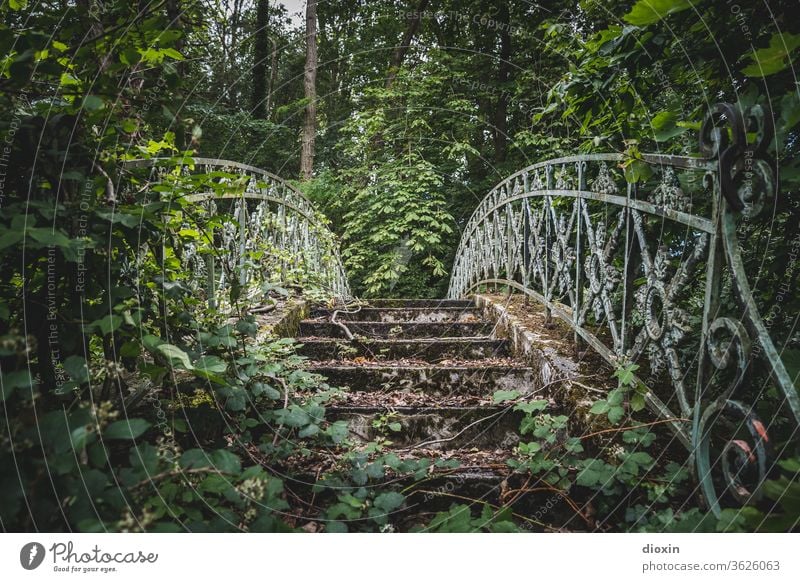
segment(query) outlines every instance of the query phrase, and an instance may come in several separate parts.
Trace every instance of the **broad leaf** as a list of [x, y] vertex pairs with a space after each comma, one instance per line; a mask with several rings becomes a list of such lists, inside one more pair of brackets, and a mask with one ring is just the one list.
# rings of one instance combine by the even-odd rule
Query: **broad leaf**
[[624, 20], [628, 23], [637, 26], [644, 26], [653, 24], [671, 14], [683, 11], [690, 8], [694, 5], [698, 4], [703, 0], [638, 0], [629, 13], [624, 16]]
[[143, 419], [134, 418], [114, 422], [107, 427], [103, 433], [104, 438], [109, 439], [132, 440], [142, 435], [152, 424]]

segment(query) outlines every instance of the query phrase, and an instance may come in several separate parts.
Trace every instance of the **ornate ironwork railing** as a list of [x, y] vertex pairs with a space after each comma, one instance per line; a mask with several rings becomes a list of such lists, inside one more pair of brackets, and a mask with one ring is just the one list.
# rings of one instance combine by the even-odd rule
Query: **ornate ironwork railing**
[[[759, 486], [769, 472], [770, 427], [789, 423], [792, 428], [786, 440], [792, 441], [800, 415], [800, 398], [758, 308], [747, 277], [736, 230], [752, 227], [755, 217], [777, 195], [776, 168], [766, 151], [772, 136], [771, 125], [758, 105], [744, 113], [730, 105], [720, 104], [707, 116], [700, 134], [701, 158], [643, 154], [636, 162], [623, 155], [607, 154], [572, 156], [533, 164], [502, 181], [483, 199], [466, 225], [455, 259], [448, 296], [458, 298], [489, 284], [508, 286], [542, 302], [549, 317], [556, 316], [573, 327], [577, 343], [585, 342], [615, 367], [635, 361], [638, 377], [648, 388], [646, 403], [657, 416], [670, 420], [676, 436], [688, 449], [706, 502], [715, 513], [731, 501], [742, 503], [759, 497]], [[765, 424], [755, 413], [755, 404], [763, 404], [767, 394], [776, 394], [772, 418]], [[618, 168], [630, 163], [649, 176], [628, 182]], [[748, 132], [757, 136], [754, 144], [747, 142]]]
[[133, 179], [141, 168], [148, 173], [138, 178], [150, 189], [168, 188], [180, 192], [185, 203], [181, 213], [185, 221], [180, 231], [196, 234], [179, 249], [181, 265], [190, 275], [191, 282], [213, 307], [228, 304], [233, 290], [237, 297], [259, 299], [267, 283], [310, 282], [331, 298], [349, 298], [350, 290], [338, 251], [338, 245], [324, 218], [301, 192], [274, 174], [245, 164], [224, 160], [201, 158], [176, 159], [156, 158], [125, 162], [125, 168]]

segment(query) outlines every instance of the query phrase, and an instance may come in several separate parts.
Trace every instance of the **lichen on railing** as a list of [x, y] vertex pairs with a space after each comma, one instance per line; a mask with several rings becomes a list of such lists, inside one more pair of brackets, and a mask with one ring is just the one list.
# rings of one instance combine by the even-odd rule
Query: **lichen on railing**
[[[556, 316], [573, 327], [576, 343], [590, 346], [614, 367], [633, 362], [639, 364], [638, 376], [649, 389], [645, 402], [658, 417], [669, 419], [676, 436], [687, 448], [708, 506], [718, 514], [722, 503], [744, 503], [759, 497], [759, 486], [769, 471], [770, 444], [769, 425], [758, 418], [754, 408], [770, 385], [781, 396], [774, 408], [795, 427], [800, 419], [800, 399], [763, 320], [748, 282], [737, 236], [737, 221], [753, 221], [778, 194], [775, 164], [766, 152], [772, 135], [768, 117], [758, 105], [744, 112], [728, 104], [717, 106], [706, 118], [700, 134], [701, 158], [644, 153], [636, 160], [621, 154], [597, 154], [565, 157], [534, 164], [503, 180], [482, 200], [465, 227], [452, 270], [449, 298], [460, 298], [488, 285], [502, 285], [534, 298], [544, 305], [548, 318]], [[622, 168], [634, 162], [640, 167], [636, 179], [626, 179]], [[765, 388], [755, 391], [749, 381], [762, 380]], [[755, 143], [747, 143], [747, 133], [756, 134]]]

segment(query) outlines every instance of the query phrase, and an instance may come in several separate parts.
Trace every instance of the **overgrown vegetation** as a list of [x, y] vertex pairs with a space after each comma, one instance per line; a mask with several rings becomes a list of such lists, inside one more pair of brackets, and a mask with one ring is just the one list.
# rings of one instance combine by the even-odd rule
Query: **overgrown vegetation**
[[[36, 2], [9, 0], [0, 7], [0, 131], [0, 374], [0, 529], [7, 531], [287, 531], [321, 523], [326, 531], [393, 531], [390, 514], [408, 501], [402, 486], [371, 487], [390, 478], [422, 484], [433, 470], [454, 468], [445, 461], [402, 459], [384, 449], [394, 429], [389, 417], [381, 427], [386, 436], [365, 446], [351, 443], [346, 425], [326, 419], [325, 406], [336, 390], [307, 371], [288, 340], [260, 337], [259, 321], [232, 296], [233, 314], [210, 308], [182, 270], [179, 255], [197, 238], [184, 195], [199, 188], [177, 177], [168, 189], [126, 189], [120, 164], [131, 157], [202, 156], [237, 160], [289, 177], [298, 176], [303, 112], [304, 34], [275, 3], [233, 3], [196, 0]], [[800, 100], [793, 71], [800, 47], [795, 1], [751, 3], [734, 13], [727, 2], [556, 0], [539, 2], [349, 0], [319, 4], [319, 59], [315, 177], [299, 185], [328, 216], [342, 241], [345, 266], [359, 296], [441, 297], [462, 227], [491, 185], [529, 163], [574, 152], [627, 151], [633, 155], [629, 179], [638, 180], [637, 150], [697, 155], [696, 132], [710, 102], [763, 103], [773, 114], [782, 187], [771, 222], [746, 224], [743, 240], [758, 299], [794, 378], [800, 370], [797, 244], [800, 237], [798, 138]], [[639, 531], [783, 531], [797, 527], [800, 503], [795, 427], [778, 420], [774, 427], [786, 456], [764, 487], [766, 503], [714, 517], [683, 503], [693, 486], [684, 465], [657, 462], [651, 452], [659, 429], [638, 418], [643, 396], [623, 367], [617, 388], [591, 407], [615, 437], [598, 451], [585, 436], [570, 435], [567, 417], [511, 392], [494, 396], [524, 415], [510, 467], [570, 503], [572, 494], [588, 496], [595, 513], [575, 512], [576, 527]], [[501, 506], [457, 504], [414, 527], [435, 531], [515, 531], [547, 527]], [[308, 474], [307, 458], [317, 449], [329, 449], [337, 461], [322, 475]], [[297, 480], [320, 498], [311, 509], [298, 502]], [[288, 281], [318, 298], [326, 291], [299, 275]], [[760, 405], [762, 416], [778, 416], [771, 393]], [[415, 29], [404, 15], [421, 9], [424, 17]], [[285, 292], [270, 288], [264, 292], [283, 302]], [[267, 35], [252, 33], [266, 20]]]

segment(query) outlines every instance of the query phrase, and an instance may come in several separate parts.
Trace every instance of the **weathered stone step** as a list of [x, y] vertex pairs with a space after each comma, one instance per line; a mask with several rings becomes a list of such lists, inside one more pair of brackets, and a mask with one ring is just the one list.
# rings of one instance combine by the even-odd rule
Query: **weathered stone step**
[[[364, 336], [368, 338], [436, 338], [489, 336], [493, 330], [493, 324], [486, 322], [456, 323], [396, 323], [374, 322], [347, 322], [346, 324], [351, 333], [356, 336]], [[340, 326], [330, 322], [321, 322], [310, 320], [303, 320], [300, 324], [300, 342], [305, 337], [323, 337], [346, 338], [345, 332]]]
[[463, 308], [476, 307], [473, 300], [432, 299], [370, 299], [364, 301], [369, 307], [392, 308]]
[[505, 473], [497, 470], [465, 469], [445, 474], [435, 474], [424, 480], [407, 479], [401, 482], [407, 497], [405, 504], [393, 513], [390, 519], [400, 531], [415, 531], [424, 532], [431, 513], [449, 510], [454, 503], [469, 505], [472, 515], [480, 514], [486, 502], [496, 508], [502, 506], [507, 508], [515, 514], [517, 523], [522, 531], [539, 532], [570, 531], [574, 532], [591, 531], [592, 527], [584, 516], [576, 513], [572, 506], [577, 506], [582, 512], [590, 509], [594, 492], [578, 487], [571, 489], [568, 496], [545, 482], [533, 479], [523, 473]]
[[446, 406], [383, 407], [363, 406], [329, 406], [325, 417], [334, 420], [344, 420], [348, 422], [351, 438], [368, 442], [385, 437], [397, 446], [405, 444], [439, 450], [469, 447], [495, 447], [500, 443], [514, 443], [522, 416], [510, 407], [500, 406], [480, 406], [476, 407]]
[[[350, 322], [350, 321], [367, 322], [403, 323], [407, 322], [426, 323], [457, 322], [474, 322], [481, 321], [481, 311], [474, 307], [452, 307], [434, 308], [424, 307], [420, 308], [390, 307], [383, 308], [366, 307], [354, 312], [338, 312], [337, 321]], [[316, 310], [312, 315], [314, 318], [321, 317], [329, 318], [333, 314], [333, 310]]]
[[[550, 486], [530, 479], [526, 473], [514, 473], [505, 463], [506, 454], [496, 459], [488, 458], [474, 462], [469, 457], [486, 453], [491, 457], [494, 451], [472, 449], [465, 459], [460, 459], [460, 451], [441, 452], [427, 457], [431, 463], [424, 477], [408, 474], [401, 477], [386, 473], [386, 491], [401, 489], [406, 497], [405, 503], [388, 516], [396, 532], [423, 531], [435, 512], [448, 511], [454, 503], [471, 506], [472, 515], [480, 514], [486, 502], [494, 507], [507, 506], [518, 516], [528, 516], [531, 521], [519, 520], [523, 531], [534, 532], [557, 531], [561, 528], [571, 531], [587, 531], [587, 525], [558, 492]], [[314, 486], [317, 498], [335, 499], [340, 492], [338, 487], [327, 487], [319, 482], [317, 472], [309, 472], [295, 481], [301, 488]], [[594, 493], [578, 487], [570, 491], [569, 499], [583, 509]], [[449, 468], [436, 464], [445, 458], [463, 460], [458, 468]], [[384, 490], [384, 483], [371, 481], [369, 486], [374, 488], [376, 495]], [[392, 452], [394, 447], [389, 446], [384, 451]]]
[[313, 360], [344, 360], [362, 357], [378, 360], [392, 360], [409, 358], [432, 362], [445, 359], [475, 359], [495, 357], [506, 357], [509, 353], [507, 340], [448, 338], [440, 339], [390, 340], [384, 339], [347, 342], [347, 340], [321, 339], [303, 340], [297, 352]]
[[495, 366], [392, 366], [381, 361], [381, 365], [342, 366], [312, 365], [307, 370], [326, 376], [329, 384], [361, 391], [373, 391], [387, 388], [420, 390], [432, 394], [445, 394], [457, 390], [462, 394], [492, 395], [495, 390], [518, 390], [522, 395], [535, 391], [538, 386], [538, 377], [534, 369], [529, 367]]
[[[531, 521], [519, 520], [524, 531], [534, 532], [557, 531], [562, 527], [569, 531], [587, 531], [586, 523], [554, 488], [529, 477], [526, 473], [513, 472], [506, 464], [507, 455], [503, 451], [472, 448], [468, 450], [428, 451], [422, 456], [411, 455], [412, 459], [428, 458], [430, 465], [424, 476], [406, 473], [399, 477], [388, 467], [384, 482], [371, 480], [369, 486], [374, 489], [376, 495], [384, 491], [402, 490], [406, 498], [405, 503], [388, 516], [395, 530], [400, 532], [423, 531], [435, 512], [448, 511], [454, 503], [471, 506], [472, 515], [480, 514], [485, 503], [495, 507], [507, 506], [518, 516], [528, 516]], [[309, 472], [296, 479], [297, 490], [307, 489], [311, 496], [312, 485], [317, 499], [335, 500], [340, 493], [338, 486], [328, 487], [320, 483], [316, 472]], [[595, 493], [576, 486], [569, 494], [569, 499], [583, 509]], [[383, 452], [396, 452], [404, 459], [409, 457], [394, 446], [388, 446]], [[462, 461], [457, 468], [450, 468], [445, 462], [452, 460]]]

